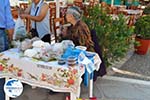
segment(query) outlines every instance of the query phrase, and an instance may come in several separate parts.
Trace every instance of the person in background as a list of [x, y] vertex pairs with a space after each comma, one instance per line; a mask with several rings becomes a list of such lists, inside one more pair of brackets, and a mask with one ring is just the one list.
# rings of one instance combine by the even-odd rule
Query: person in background
[[[10, 4], [9, 0], [0, 0], [0, 6], [1, 4], [0, 9], [0, 52], [7, 50], [9, 47], [9, 41], [13, 40], [12, 39], [14, 28], [15, 24], [12, 17], [11, 11]], [[0, 79], [0, 100], [5, 100], [5, 95], [3, 89], [4, 84], [5, 80], [4, 79]], [[7, 36], [6, 29], [8, 33], [8, 38]]]
[[8, 0], [10, 1], [10, 5], [11, 7], [15, 7], [18, 6], [19, 8], [19, 0]]
[[31, 20], [31, 28], [30, 33], [31, 31], [32, 37], [38, 36], [36, 37], [39, 37], [42, 41], [46, 42], [49, 42], [50, 44], [51, 38], [50, 26], [49, 21], [49, 8], [48, 4], [43, 1], [45, 0], [32, 0], [31, 6], [26, 9], [24, 14], [19, 15], [22, 17], [20, 18], [26, 18]]
[[[72, 24], [70, 25], [72, 26], [70, 26], [66, 29], [65, 27], [65, 31], [63, 30], [62, 29], [61, 39], [59, 40], [69, 39], [67, 40], [72, 40], [75, 45], [75, 46], [82, 45], [80, 46], [85, 46], [87, 47], [87, 51], [90, 51], [98, 53], [99, 57], [101, 58], [102, 62], [100, 66], [100, 69], [98, 71], [94, 71], [94, 79], [93, 79], [95, 82], [98, 76], [102, 76], [106, 74], [106, 69], [103, 58], [101, 52], [99, 44], [98, 45], [98, 40], [96, 36], [96, 31], [94, 30], [89, 30], [88, 26], [81, 20], [82, 14], [82, 12], [78, 7], [74, 6], [73, 6], [68, 8], [66, 13], [66, 17], [65, 17], [67, 22]], [[96, 39], [97, 41], [95, 41]]]

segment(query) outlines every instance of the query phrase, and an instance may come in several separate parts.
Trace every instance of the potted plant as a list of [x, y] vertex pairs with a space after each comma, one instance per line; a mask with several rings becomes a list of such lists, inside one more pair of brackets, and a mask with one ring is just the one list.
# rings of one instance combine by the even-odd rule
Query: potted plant
[[150, 16], [146, 15], [148, 16], [143, 16], [138, 19], [135, 24], [135, 28], [134, 31], [136, 35], [136, 36], [135, 40], [139, 42], [139, 45], [135, 45], [135, 52], [138, 54], [142, 54], [143, 55], [147, 53], [148, 49], [150, 46]]
[[143, 10], [143, 14], [146, 15], [150, 15], [150, 5], [144, 8], [146, 9]]
[[107, 8], [103, 7], [103, 8], [97, 5], [92, 8], [89, 8], [88, 11], [88, 16], [84, 16], [83, 18], [84, 20], [92, 31], [92, 29], [96, 30], [97, 36], [104, 60], [108, 67], [112, 62], [113, 62], [118, 60], [123, 57], [124, 57], [128, 50], [131, 43], [130, 39], [129, 39], [132, 35], [133, 32], [132, 27], [129, 27], [127, 26], [125, 17], [123, 15], [119, 15], [118, 18], [114, 19], [110, 16], [108, 14], [109, 12]]

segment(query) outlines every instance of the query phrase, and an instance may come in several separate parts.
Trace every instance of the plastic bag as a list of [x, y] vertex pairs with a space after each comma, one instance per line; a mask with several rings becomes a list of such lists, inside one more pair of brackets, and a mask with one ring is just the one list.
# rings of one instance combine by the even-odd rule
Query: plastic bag
[[13, 36], [13, 40], [23, 40], [26, 36], [26, 28], [23, 21], [19, 16], [18, 19], [16, 21], [14, 32]]

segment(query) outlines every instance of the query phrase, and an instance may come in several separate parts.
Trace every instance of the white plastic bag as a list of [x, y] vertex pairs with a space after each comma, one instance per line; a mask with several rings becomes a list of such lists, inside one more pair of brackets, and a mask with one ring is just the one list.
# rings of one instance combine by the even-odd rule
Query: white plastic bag
[[19, 16], [18, 19], [17, 18], [14, 31], [13, 38], [15, 40], [20, 40], [25, 38], [26, 36], [26, 28], [23, 21]]

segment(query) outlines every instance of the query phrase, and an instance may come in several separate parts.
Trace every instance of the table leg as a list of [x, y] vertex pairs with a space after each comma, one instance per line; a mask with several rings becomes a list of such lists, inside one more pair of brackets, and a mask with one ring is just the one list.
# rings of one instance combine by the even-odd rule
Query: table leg
[[131, 15], [129, 19], [128, 26], [130, 27], [134, 25], [135, 21], [135, 15]]
[[70, 95], [70, 100], [76, 100], [76, 95], [75, 94], [71, 92]]
[[90, 79], [89, 88], [89, 96], [90, 98], [93, 97], [93, 79]]
[[[10, 100], [10, 97], [5, 94], [5, 100]], [[9, 77], [6, 77], [5, 79], [5, 83], [8, 79], [9, 81]]]

